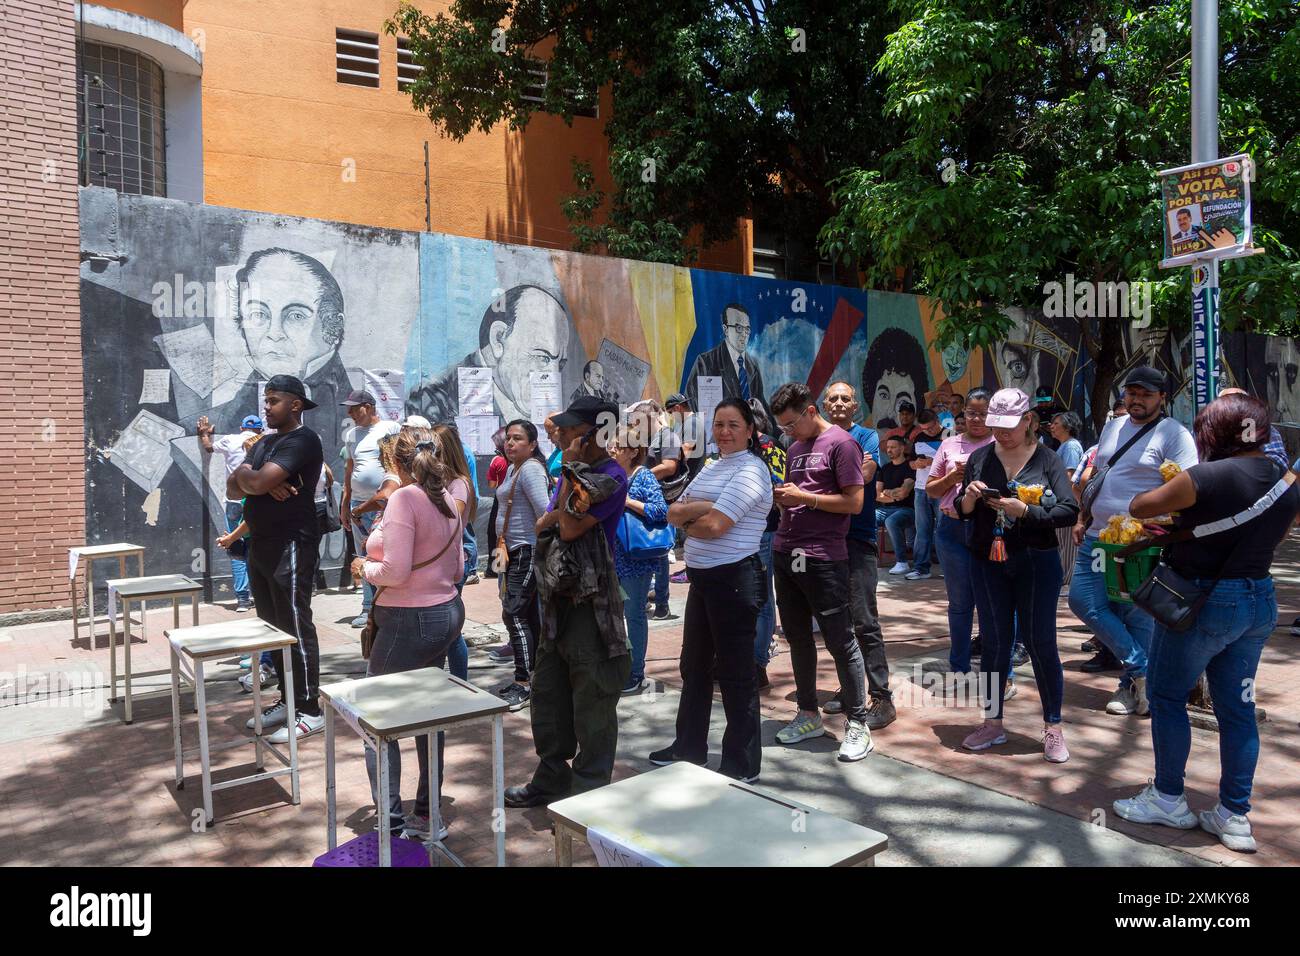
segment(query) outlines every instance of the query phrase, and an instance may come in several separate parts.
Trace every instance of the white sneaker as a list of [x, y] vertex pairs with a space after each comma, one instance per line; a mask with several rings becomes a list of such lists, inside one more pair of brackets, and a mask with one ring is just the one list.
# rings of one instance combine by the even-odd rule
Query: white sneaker
[[1253, 853], [1257, 851], [1257, 845], [1252, 833], [1250, 824], [1246, 816], [1232, 814], [1225, 823], [1219, 814], [1220, 804], [1211, 810], [1201, 811], [1198, 815], [1201, 828], [1218, 837], [1221, 843], [1227, 848], [1238, 852]]
[[932, 573], [928, 572], [922, 573], [915, 570], [911, 570], [905, 575], [905, 579], [914, 581], [928, 579], [932, 578]]
[[[261, 686], [264, 691], [268, 688], [268, 684], [275, 679], [275, 672], [263, 664], [259, 665], [261, 674]], [[251, 694], [253, 691], [253, 674], [250, 669], [250, 673], [244, 675], [239, 678], [239, 683], [243, 692]]]
[[904, 574], [909, 571], [909, 567], [906, 562], [900, 561], [895, 564], [889, 571], [888, 573], [892, 575]]
[[1184, 795], [1180, 795], [1172, 809], [1167, 809], [1161, 805], [1154, 783], [1150, 783], [1146, 788], [1134, 797], [1114, 801], [1113, 808], [1120, 817], [1131, 822], [1150, 824], [1158, 824], [1179, 829], [1189, 829], [1197, 827], [1197, 818], [1191, 812]]
[[[262, 714], [262, 726], [264, 731], [268, 728], [283, 725], [287, 719], [287, 709], [284, 702], [280, 702], [264, 710]], [[249, 718], [245, 725], [248, 730], [255, 730], [255, 718]]]
[[1138, 677], [1128, 684], [1120, 687], [1112, 696], [1105, 709], [1108, 714], [1117, 715], [1134, 715], [1143, 716], [1149, 714], [1149, 705], [1146, 693], [1146, 677]]
[[[323, 714], [315, 716], [299, 714], [295, 726], [296, 736], [300, 739], [318, 732], [324, 729], [325, 718]], [[290, 727], [283, 726], [268, 739], [271, 743], [280, 744], [289, 742]]]
[[848, 762], [861, 760], [875, 748], [868, 726], [864, 723], [850, 719], [847, 723], [845, 734], [839, 749], [838, 757], [839, 761]]
[[775, 736], [780, 744], [789, 745], [822, 736], [826, 733], [820, 714], [809, 716], [797, 714], [793, 720]]

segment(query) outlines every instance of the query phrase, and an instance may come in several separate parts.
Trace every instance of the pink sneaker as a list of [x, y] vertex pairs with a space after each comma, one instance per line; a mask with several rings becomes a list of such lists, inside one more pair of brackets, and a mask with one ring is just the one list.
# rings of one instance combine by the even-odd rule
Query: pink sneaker
[[966, 749], [973, 751], [981, 751], [1007, 742], [1007, 738], [1002, 728], [987, 724], [983, 724], [963, 741], [962, 746]]
[[1057, 763], [1065, 763], [1069, 758], [1069, 752], [1064, 741], [1063, 732], [1059, 724], [1047, 725], [1043, 732], [1044, 756], [1047, 761]]

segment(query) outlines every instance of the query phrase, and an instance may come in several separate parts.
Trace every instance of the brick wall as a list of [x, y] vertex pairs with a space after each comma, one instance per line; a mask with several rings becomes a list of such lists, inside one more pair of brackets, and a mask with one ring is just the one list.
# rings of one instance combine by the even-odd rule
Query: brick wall
[[79, 298], [77, 115], [75, 88], [75, 22], [71, 0], [6, 0], [0, 26], [0, 209], [0, 383], [0, 595], [0, 613], [68, 605], [67, 547], [84, 542], [83, 388]]

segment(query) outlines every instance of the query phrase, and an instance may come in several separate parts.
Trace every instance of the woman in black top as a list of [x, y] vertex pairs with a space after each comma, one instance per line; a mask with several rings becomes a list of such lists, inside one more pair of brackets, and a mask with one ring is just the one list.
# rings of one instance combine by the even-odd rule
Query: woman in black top
[[973, 452], [966, 466], [965, 485], [955, 504], [962, 519], [970, 522], [971, 573], [980, 621], [984, 624], [983, 671], [988, 677], [984, 724], [963, 741], [964, 748], [980, 751], [1007, 741], [1002, 725], [1003, 695], [1016, 633], [1029, 650], [1043, 709], [1045, 758], [1054, 763], [1069, 759], [1060, 725], [1063, 677], [1056, 641], [1056, 615], [1062, 577], [1055, 529], [1074, 525], [1079, 510], [1064, 467], [1056, 453], [1037, 441], [1037, 418], [1025, 393], [1013, 388], [1000, 390], [990, 399], [987, 420], [996, 441]]
[[1114, 802], [1116, 812], [1125, 819], [1188, 829], [1198, 824], [1184, 796], [1184, 777], [1191, 739], [1186, 702], [1201, 673], [1206, 674], [1219, 727], [1221, 771], [1218, 806], [1199, 812], [1199, 824], [1233, 851], [1254, 852], [1256, 846], [1247, 817], [1259, 744], [1252, 687], [1263, 647], [1276, 625], [1278, 614], [1270, 568], [1277, 545], [1284, 539], [1300, 508], [1300, 486], [1283, 482], [1284, 470], [1262, 452], [1270, 434], [1268, 407], [1253, 397], [1234, 393], [1211, 402], [1195, 417], [1194, 432], [1201, 462], [1157, 488], [1134, 497], [1129, 510], [1134, 517], [1145, 518], [1177, 511], [1176, 530], [1204, 525], [1236, 515], [1271, 493], [1278, 496], [1265, 510], [1242, 524], [1168, 547], [1164, 558], [1174, 571], [1203, 589], [1213, 588], [1190, 630], [1176, 634], [1156, 622], [1149, 655], [1148, 685], [1155, 766], [1155, 780], [1134, 798]]

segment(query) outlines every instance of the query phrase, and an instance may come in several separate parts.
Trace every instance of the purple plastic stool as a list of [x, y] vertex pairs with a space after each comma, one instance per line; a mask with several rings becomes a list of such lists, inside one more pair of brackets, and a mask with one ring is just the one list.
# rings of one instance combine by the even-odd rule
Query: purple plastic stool
[[[312, 867], [379, 867], [379, 837], [377, 831], [372, 831], [355, 838], [316, 858]], [[423, 843], [390, 836], [391, 856], [391, 867], [429, 867], [428, 853]]]

